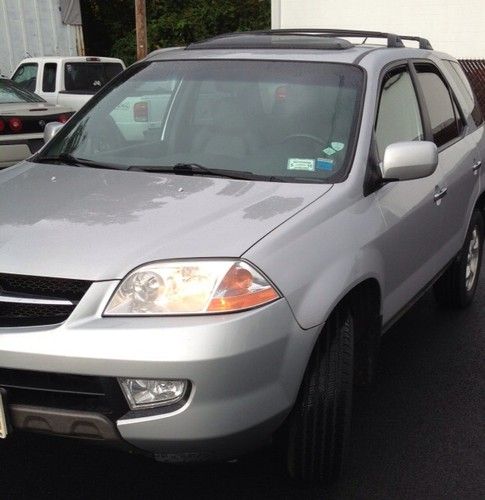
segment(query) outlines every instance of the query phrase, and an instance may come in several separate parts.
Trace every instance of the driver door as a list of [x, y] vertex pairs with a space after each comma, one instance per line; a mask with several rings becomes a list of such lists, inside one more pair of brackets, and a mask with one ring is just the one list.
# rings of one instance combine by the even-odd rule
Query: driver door
[[[441, 229], [442, 213], [441, 200], [435, 201], [435, 194], [442, 183], [442, 174], [439, 167], [434, 174], [426, 178], [406, 181], [389, 182], [381, 187], [376, 193], [387, 227], [381, 242], [381, 250], [386, 280], [384, 286], [384, 323], [392, 318], [422, 290], [446, 264], [442, 254], [442, 233]], [[426, 133], [422, 114], [414, 82], [408, 66], [404, 64], [391, 69], [384, 76], [382, 80], [375, 130], [376, 144], [381, 161], [388, 145], [396, 142], [424, 140]]]

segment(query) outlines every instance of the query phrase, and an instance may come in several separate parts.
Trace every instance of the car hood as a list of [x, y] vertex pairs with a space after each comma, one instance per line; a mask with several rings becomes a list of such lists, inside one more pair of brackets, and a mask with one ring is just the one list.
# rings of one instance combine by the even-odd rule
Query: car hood
[[72, 108], [52, 104], [45, 102], [22, 102], [18, 103], [14, 103], [0, 104], [0, 114], [7, 116], [24, 116], [28, 115], [43, 116], [49, 116], [55, 114], [60, 114], [69, 112], [73, 112]]
[[120, 171], [24, 162], [0, 173], [0, 273], [10, 273], [94, 280], [118, 279], [140, 264], [161, 259], [223, 257], [237, 257], [279, 225], [329, 190], [332, 185], [316, 184], [301, 184], [245, 181], [207, 177]]

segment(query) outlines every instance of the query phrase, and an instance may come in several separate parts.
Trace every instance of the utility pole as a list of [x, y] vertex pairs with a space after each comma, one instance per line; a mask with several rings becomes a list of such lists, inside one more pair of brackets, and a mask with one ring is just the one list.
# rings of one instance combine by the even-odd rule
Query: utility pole
[[147, 47], [146, 8], [146, 4], [145, 0], [135, 0], [135, 7], [136, 29], [137, 56], [138, 61], [143, 58], [147, 55]]

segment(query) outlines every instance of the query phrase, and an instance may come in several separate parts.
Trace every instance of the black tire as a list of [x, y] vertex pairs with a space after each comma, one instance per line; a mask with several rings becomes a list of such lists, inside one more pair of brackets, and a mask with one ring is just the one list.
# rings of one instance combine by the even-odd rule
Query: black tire
[[305, 373], [297, 402], [289, 418], [286, 447], [287, 468], [290, 476], [294, 479], [308, 483], [317, 482], [329, 483], [337, 479], [341, 474], [346, 453], [350, 428], [353, 382], [354, 344], [354, 321], [349, 308], [340, 307], [330, 317], [315, 347]]
[[[437, 282], [434, 286], [434, 294], [438, 303], [443, 306], [453, 308], [464, 308], [470, 305], [474, 298], [478, 284], [482, 258], [484, 237], [484, 222], [482, 214], [478, 211], [474, 211], [464, 245], [459, 254], [449, 268]], [[467, 282], [470, 275], [469, 261], [472, 241], [476, 241], [478, 246], [475, 250], [477, 254], [478, 262], [476, 269], [473, 273], [473, 283]]]

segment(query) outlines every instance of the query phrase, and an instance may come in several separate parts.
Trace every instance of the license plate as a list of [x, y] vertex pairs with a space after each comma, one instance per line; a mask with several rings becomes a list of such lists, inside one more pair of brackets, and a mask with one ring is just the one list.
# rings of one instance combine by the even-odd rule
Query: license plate
[[8, 433], [5, 406], [5, 400], [3, 391], [0, 390], [0, 439], [4, 439], [6, 438]]

